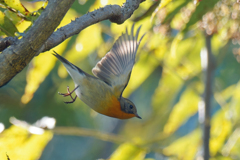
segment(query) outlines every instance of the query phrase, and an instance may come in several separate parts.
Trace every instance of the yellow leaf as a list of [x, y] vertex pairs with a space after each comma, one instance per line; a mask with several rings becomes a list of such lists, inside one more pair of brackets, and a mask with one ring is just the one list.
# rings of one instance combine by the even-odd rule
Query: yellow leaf
[[41, 8], [44, 7], [42, 8], [46, 8], [46, 6], [48, 3], [48, 1], [39, 1], [35, 2], [27, 1], [23, 1], [22, 4], [27, 8], [29, 8], [27, 9], [31, 12], [37, 11]]
[[[195, 114], [198, 110], [198, 104], [200, 100], [200, 98], [198, 94], [194, 91], [191, 89], [187, 89], [182, 95], [179, 102], [175, 105], [166, 124], [164, 128], [164, 132], [168, 134], [169, 134], [175, 131], [191, 116]], [[198, 85], [200, 85], [199, 83]]]
[[231, 111], [233, 114], [233, 118], [236, 122], [234, 123], [238, 123], [239, 122], [240, 112], [240, 106], [239, 108], [240, 102], [240, 80], [237, 84], [237, 85], [232, 86], [236, 89], [232, 92], [233, 94], [233, 96], [231, 104], [233, 105], [231, 105], [232, 111]]
[[198, 151], [201, 139], [201, 131], [202, 130], [198, 129], [189, 134], [174, 141], [174, 142], [164, 149], [163, 148], [163, 153], [167, 156], [175, 156], [180, 160], [192, 160], [195, 158], [196, 154], [197, 150]]
[[31, 13], [24, 7], [20, 1], [21, 0], [4, 0], [5, 3], [10, 7], [17, 10], [18, 11], [27, 16]]
[[127, 143], [123, 143], [125, 144], [120, 145], [114, 152], [110, 157], [110, 160], [143, 160], [146, 154], [146, 150], [143, 149], [133, 145], [134, 144]]
[[30, 134], [27, 130], [20, 127], [15, 126], [11, 126], [11, 127], [0, 134], [0, 159], [3, 160], [7, 159], [6, 154], [8, 155], [11, 160], [28, 160], [39, 159], [40, 156], [43, 150], [47, 144], [51, 139], [53, 135], [50, 131], [45, 131], [42, 135], [38, 135]]
[[232, 130], [232, 124], [230, 120], [230, 119], [227, 118], [228, 111], [220, 110], [213, 116], [211, 123], [211, 130], [210, 147], [210, 152], [212, 156], [215, 156], [225, 143], [226, 139], [231, 132]]
[[177, 52], [177, 48], [178, 44], [182, 41], [183, 37], [184, 36], [180, 33], [178, 34], [177, 35], [174, 39], [172, 43], [171, 50], [171, 56], [175, 58], [176, 58]]
[[[179, 90], [183, 84], [183, 81], [178, 77], [174, 71], [166, 69], [168, 68], [166, 66], [163, 70], [162, 77], [159, 83], [159, 85], [154, 96], [153, 97], [153, 106], [155, 110], [155, 112], [158, 111], [162, 113], [169, 108], [168, 106], [171, 102], [175, 95]], [[167, 95], [172, 95], [170, 96], [165, 96]], [[164, 108], [164, 109], [163, 111], [162, 108]]]

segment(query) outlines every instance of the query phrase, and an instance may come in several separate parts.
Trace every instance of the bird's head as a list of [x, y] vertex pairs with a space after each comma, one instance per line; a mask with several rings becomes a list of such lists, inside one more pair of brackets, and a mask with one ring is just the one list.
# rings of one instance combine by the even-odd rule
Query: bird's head
[[121, 110], [126, 113], [130, 114], [134, 114], [135, 116], [136, 117], [142, 119], [137, 113], [137, 111], [136, 107], [133, 102], [132, 102], [129, 100], [125, 98], [121, 97], [120, 102], [121, 106]]

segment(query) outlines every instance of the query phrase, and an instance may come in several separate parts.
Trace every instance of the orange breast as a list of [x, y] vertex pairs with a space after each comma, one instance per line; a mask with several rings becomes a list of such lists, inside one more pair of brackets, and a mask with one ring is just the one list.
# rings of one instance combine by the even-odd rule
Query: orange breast
[[117, 118], [122, 119], [128, 119], [136, 116], [133, 114], [129, 114], [122, 111], [121, 108], [120, 101], [119, 103], [118, 99], [114, 96], [113, 95], [107, 104], [108, 105], [103, 108], [106, 108], [102, 111], [98, 113], [100, 113], [108, 116]]

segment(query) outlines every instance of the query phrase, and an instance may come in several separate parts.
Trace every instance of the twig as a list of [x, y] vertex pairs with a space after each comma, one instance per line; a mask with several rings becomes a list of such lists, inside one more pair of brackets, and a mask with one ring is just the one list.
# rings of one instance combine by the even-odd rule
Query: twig
[[107, 141], [115, 143], [119, 143], [130, 142], [120, 136], [108, 133], [103, 133], [95, 130], [82, 128], [72, 127], [57, 127], [52, 131], [56, 134], [65, 135], [79, 136], [83, 136], [92, 137], [105, 141]]

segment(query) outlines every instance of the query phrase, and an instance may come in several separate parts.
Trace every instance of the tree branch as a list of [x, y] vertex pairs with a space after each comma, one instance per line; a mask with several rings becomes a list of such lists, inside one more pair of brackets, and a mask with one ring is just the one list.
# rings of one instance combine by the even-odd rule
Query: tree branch
[[112, 22], [119, 24], [123, 23], [127, 19], [128, 19], [139, 6], [142, 0], [127, 0], [125, 4], [123, 4], [121, 8], [119, 5], [109, 5], [84, 15], [71, 22], [71, 23], [59, 29], [53, 33], [54, 30], [58, 25], [67, 11], [70, 7], [73, 1], [64, 0], [62, 1], [54, 0], [49, 3], [46, 9], [37, 20], [32, 27], [21, 40], [11, 41], [12, 45], [3, 51], [0, 55], [0, 87], [6, 84], [18, 73], [29, 63], [34, 56], [42, 52], [49, 50], [62, 42], [68, 38], [78, 33], [85, 28], [100, 21], [106, 20], [108, 19]]
[[0, 52], [7, 48], [9, 46], [13, 44], [18, 41], [18, 38], [16, 37], [7, 37], [5, 38], [0, 40]]
[[199, 108], [199, 120], [202, 125], [203, 129], [203, 158], [204, 160], [208, 160], [209, 158], [209, 149], [210, 129], [210, 123], [211, 119], [210, 115], [211, 105], [211, 99], [213, 95], [212, 90], [213, 78], [215, 66], [215, 61], [214, 57], [212, 53], [211, 41], [211, 37], [210, 35], [206, 35], [205, 41], [206, 47], [201, 53], [201, 59], [202, 67], [205, 79], [204, 81], [205, 85], [204, 91], [203, 100]]
[[104, 7], [88, 13], [78, 18], [67, 25], [59, 29], [51, 35], [51, 36], [42, 47], [39, 51], [38, 53], [44, 52], [47, 51], [56, 46], [68, 38], [79, 33], [84, 29], [89, 26], [97, 23], [101, 21], [109, 19], [110, 21], [114, 23], [121, 24], [129, 18], [130, 18], [133, 13], [139, 6], [139, 4], [143, 1], [139, 0], [127, 0], [126, 3], [121, 6], [117, 5], [108, 5]]
[[115, 143], [121, 143], [128, 142], [130, 141], [121, 136], [116, 135], [109, 133], [104, 133], [94, 130], [82, 128], [72, 127], [57, 127], [53, 129], [54, 134], [64, 135], [81, 136], [93, 137], [104, 141], [107, 141]]

